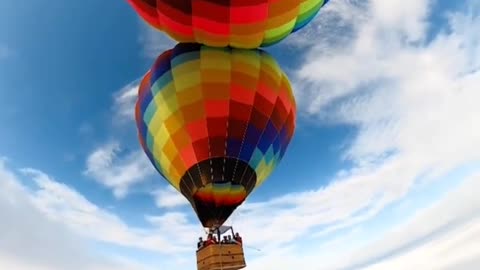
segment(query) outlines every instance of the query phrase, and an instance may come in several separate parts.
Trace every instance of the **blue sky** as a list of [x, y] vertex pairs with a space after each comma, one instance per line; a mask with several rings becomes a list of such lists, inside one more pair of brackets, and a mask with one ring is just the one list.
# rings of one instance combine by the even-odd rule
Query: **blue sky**
[[[480, 137], [478, 101], [480, 97], [480, 33], [474, 29], [480, 24], [480, 6], [472, 1], [382, 0], [358, 1], [332, 0], [309, 26], [269, 50], [288, 74], [295, 89], [299, 116], [296, 134], [281, 164], [270, 177], [228, 221], [244, 234], [248, 269], [344, 269], [477, 269], [480, 265], [480, 202], [474, 191], [480, 189]], [[125, 2], [82, 1], [77, 3], [54, 0], [47, 5], [34, 2], [24, 5], [11, 0], [0, 2], [0, 122], [3, 127], [0, 133], [0, 221], [0, 230], [4, 236], [0, 241], [0, 269], [84, 269], [88, 270], [125, 269], [194, 268], [195, 239], [203, 232], [186, 200], [174, 192], [155, 172], [141, 151], [136, 136], [133, 108], [138, 80], [150, 66], [157, 55], [176, 43], [146, 26]]]

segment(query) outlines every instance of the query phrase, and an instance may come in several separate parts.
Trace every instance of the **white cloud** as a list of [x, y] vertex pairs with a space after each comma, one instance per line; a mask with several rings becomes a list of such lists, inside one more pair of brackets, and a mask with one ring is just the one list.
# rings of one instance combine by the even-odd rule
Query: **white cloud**
[[[416, 205], [411, 205], [408, 211], [416, 213], [403, 223], [395, 226], [383, 233], [373, 231], [366, 228], [346, 235], [340, 236], [329, 242], [317, 241], [307, 237], [300, 239], [297, 246], [287, 246], [283, 248], [270, 250], [250, 262], [249, 270], [264, 269], [290, 269], [295, 266], [301, 268], [328, 269], [471, 269], [477, 269], [480, 264], [478, 259], [480, 248], [480, 199], [474, 192], [480, 188], [480, 173], [469, 177], [460, 185], [431, 206], [418, 210]], [[359, 239], [366, 240], [366, 244], [358, 244]], [[369, 230], [370, 234], [363, 235], [365, 230]]]
[[160, 54], [169, 49], [173, 48], [177, 42], [172, 39], [164, 33], [156, 30], [142, 21], [141, 23], [140, 30], [141, 31], [140, 40], [144, 47], [144, 51], [145, 55], [151, 58], [157, 58]]
[[114, 108], [113, 108], [115, 115], [116, 119], [121, 123], [128, 121], [129, 123], [135, 119], [135, 105], [138, 95], [138, 89], [140, 80], [135, 80], [124, 87], [114, 94]]
[[420, 268], [442, 269], [447, 266], [452, 269], [450, 264], [465, 260], [474, 253], [480, 255], [480, 210], [480, 199], [474, 191], [480, 189], [480, 173], [468, 178], [457, 188], [448, 193], [443, 199], [431, 206], [418, 212], [411, 219], [391, 230], [378, 241], [370, 244], [348, 257], [342, 264], [349, 265], [364, 264], [373, 261], [380, 257], [386, 256], [387, 258], [375, 265], [372, 269], [397, 269]]
[[[266, 244], [271, 249], [291, 242], [312, 233], [319, 235], [324, 235], [343, 228], [347, 228], [358, 224], [373, 217], [390, 204], [400, 199], [406, 195], [412, 186], [423, 164], [415, 160], [404, 160], [397, 158], [391, 158], [382, 164], [362, 169], [345, 176], [338, 177], [327, 187], [312, 191], [286, 195], [266, 202], [256, 203], [249, 203], [239, 208], [239, 216], [250, 217], [253, 218], [242, 218], [236, 217], [235, 226], [244, 233], [252, 244], [263, 248]], [[259, 231], [258, 228], [268, 227], [268, 231]]]
[[405, 253], [390, 260], [384, 261], [366, 268], [370, 270], [383, 269], [436, 269], [449, 270], [466, 269], [478, 269], [480, 265], [480, 222], [478, 219], [468, 224], [459, 227], [445, 235], [427, 244], [421, 246], [412, 251]]
[[[324, 113], [326, 108], [339, 99], [350, 96], [365, 87], [371, 88], [371, 84], [397, 76], [399, 74], [390, 74], [392, 69], [396, 69], [401, 73], [409, 73], [401, 79], [417, 73], [408, 69], [414, 62], [410, 62], [411, 58], [404, 58], [410, 53], [419, 53], [414, 44], [410, 45], [409, 40], [425, 40], [426, 16], [429, 10], [430, 1], [402, 1], [394, 0], [386, 2], [377, 0], [365, 2], [339, 0], [329, 4], [324, 13], [312, 24], [311, 29], [317, 38], [309, 40], [311, 47], [304, 56], [305, 62], [296, 73], [298, 94], [303, 108], [311, 114]], [[391, 88], [383, 83], [380, 87]], [[390, 91], [395, 92], [396, 88]]]
[[[471, 32], [480, 21], [478, 14], [454, 14], [450, 16], [450, 26], [446, 27], [429, 43], [422, 42], [412, 43], [408, 40], [425, 40], [427, 35], [425, 19], [432, 1], [393, 1], [387, 5], [381, 1], [370, 1], [366, 8], [347, 1], [337, 1], [330, 3], [343, 8], [331, 8], [332, 13], [346, 10], [345, 5], [351, 6], [351, 16], [339, 16], [341, 23], [320, 20], [326, 27], [319, 29], [320, 42], [327, 36], [331, 38], [323, 29], [331, 29], [333, 24], [348, 24], [354, 33], [345, 40], [343, 36], [341, 46], [331, 41], [328, 46], [314, 46], [307, 54], [305, 63], [296, 75], [300, 108], [311, 117], [336, 123], [355, 125], [359, 128], [358, 134], [344, 155], [361, 166], [384, 158], [392, 154], [397, 156], [398, 171], [408, 171], [416, 168], [412, 176], [428, 173], [432, 176], [437, 176], [466, 162], [480, 160], [480, 154], [475, 150], [480, 144], [480, 127], [474, 124], [480, 115], [475, 102], [480, 98], [480, 92], [476, 91], [480, 78], [479, 66], [480, 44], [480, 34]], [[406, 12], [411, 24], [395, 24], [384, 21], [398, 22], [405, 19]], [[390, 9], [398, 2], [403, 4], [401, 8]]]
[[114, 269], [129, 270], [146, 268], [125, 258], [114, 258], [104, 253], [100, 254], [96, 250], [92, 250], [85, 240], [72, 232], [60, 222], [49, 219], [37, 208], [36, 201], [32, 201], [29, 191], [21, 185], [16, 175], [5, 166], [5, 160], [0, 160], [0, 230], [2, 234], [0, 245], [0, 269], [33, 270], [62, 270], [66, 269], [79, 270], [99, 270]]
[[185, 205], [189, 205], [189, 203], [187, 199], [182, 195], [177, 190], [170, 186], [166, 188], [157, 190], [152, 194], [155, 196], [155, 200], [156, 204], [159, 208], [172, 208]]
[[[176, 213], [172, 219], [172, 212], [157, 217], [145, 216], [147, 221], [152, 221], [152, 227], [133, 227], [127, 224], [115, 214], [92, 203], [79, 193], [66, 185], [56, 181], [43, 172], [33, 169], [22, 169], [23, 173], [34, 181], [36, 185], [31, 195], [35, 206], [52, 219], [64, 224], [80, 235], [91, 239], [121, 246], [153, 251], [168, 254], [173, 254], [180, 251], [188, 251], [194, 248], [191, 242], [196, 238], [196, 233], [201, 232], [195, 224], [186, 224], [186, 218], [179, 218], [186, 213]], [[186, 228], [182, 237], [173, 234], [173, 229]]]
[[128, 192], [129, 187], [140, 182], [145, 180], [147, 177], [156, 173], [151, 163], [142, 151], [138, 150], [125, 155], [120, 155], [122, 149], [121, 148], [119, 143], [115, 142], [111, 142], [96, 149], [91, 153], [87, 159], [86, 169], [85, 174], [93, 178], [107, 187], [112, 188], [115, 196], [122, 199]]
[[[293, 194], [268, 202], [253, 204], [247, 204], [243, 207], [245, 211], [251, 211], [237, 218], [236, 228], [242, 232], [249, 246], [259, 247], [268, 255], [249, 260], [249, 270], [273, 267], [277, 269], [290, 269], [294, 265], [306, 267], [319, 260], [319, 253], [336, 248], [334, 254], [326, 254], [322, 258], [324, 269], [349, 268], [343, 262], [348, 262], [352, 265], [371, 259], [423, 238], [427, 234], [434, 232], [453, 222], [455, 226], [441, 234], [435, 234], [430, 241], [438, 249], [437, 240], [450, 234], [453, 238], [462, 236], [455, 231], [460, 231], [478, 216], [480, 202], [474, 191], [479, 189], [478, 175], [474, 176], [436, 205], [421, 211], [408, 222], [393, 229], [379, 241], [350, 254], [346, 247], [352, 243], [348, 236], [330, 242], [315, 244], [314, 240], [305, 235], [291, 238], [291, 232], [297, 230], [304, 231], [305, 227], [315, 224], [328, 224], [341, 219], [341, 215], [346, 211], [341, 208], [352, 209], [348, 202], [344, 205], [334, 209], [336, 203], [346, 202], [341, 199], [320, 194]], [[147, 221], [154, 226], [150, 229], [130, 227], [112, 213], [100, 208], [75, 191], [65, 185], [55, 181], [40, 171], [29, 169], [22, 169], [23, 173], [32, 178], [36, 185], [29, 196], [33, 206], [49, 216], [53, 221], [66, 225], [73, 231], [88, 238], [115, 244], [160, 252], [180, 255], [179, 260], [185, 260], [185, 256], [193, 254], [193, 241], [200, 233], [197, 225], [193, 225], [182, 212], [172, 212], [159, 216], [146, 216]], [[461, 249], [457, 248], [457, 255], [452, 255], [448, 263], [475, 263], [467, 259], [476, 257], [460, 257]], [[478, 238], [478, 228], [472, 227], [470, 236], [460, 245], [473, 245], [470, 250], [475, 253], [475, 243], [467, 240], [474, 236]], [[19, 196], [3, 187], [5, 193], [2, 200], [13, 203]], [[304, 243], [310, 246], [311, 256], [307, 251], [302, 255], [296, 252], [298, 243]], [[324, 192], [333, 196], [342, 193], [341, 184], [336, 184], [338, 189], [327, 187]], [[391, 262], [387, 260], [381, 263], [393, 264], [402, 256], [414, 256], [407, 253], [394, 255]], [[15, 174], [1, 169], [2, 179], [15, 178]], [[434, 248], [429, 258], [436, 255]], [[263, 240], [275, 245], [262, 244]], [[2, 261], [6, 266], [11, 259]], [[353, 194], [343, 194], [348, 198]], [[85, 268], [97, 270], [105, 268]], [[286, 208], [289, 204], [295, 208]], [[357, 191], [362, 191], [359, 184]], [[349, 260], [340, 259], [348, 256]], [[193, 255], [191, 259], [187, 264], [194, 260]]]

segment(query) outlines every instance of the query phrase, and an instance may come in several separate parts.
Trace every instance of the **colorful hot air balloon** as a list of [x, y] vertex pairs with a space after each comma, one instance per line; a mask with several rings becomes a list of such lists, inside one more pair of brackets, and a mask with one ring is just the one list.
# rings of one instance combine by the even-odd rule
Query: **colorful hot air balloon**
[[201, 0], [127, 0], [142, 18], [152, 26], [166, 33], [178, 42], [194, 42], [217, 47], [257, 48], [272, 45], [279, 42], [292, 33], [300, 29], [310, 22], [319, 11], [329, 0]]
[[169, 182], [188, 199], [204, 227], [215, 228], [223, 224], [235, 209], [245, 200], [248, 195], [266, 179], [281, 160], [294, 133], [296, 112], [296, 107], [291, 87], [287, 77], [272, 57], [262, 50], [249, 50], [226, 48], [214, 48], [192, 43], [180, 44], [160, 55], [149, 72], [142, 80], [136, 105], [136, 121], [141, 145], [154, 166]]

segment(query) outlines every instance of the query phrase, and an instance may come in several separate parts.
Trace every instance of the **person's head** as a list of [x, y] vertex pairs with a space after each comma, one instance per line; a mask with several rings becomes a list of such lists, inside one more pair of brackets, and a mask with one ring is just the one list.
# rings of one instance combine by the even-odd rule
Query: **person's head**
[[239, 233], [237, 231], [235, 234], [236, 237], [239, 237]]
[[212, 234], [208, 234], [208, 239], [212, 239], [213, 234], [212, 236]]
[[228, 235], [228, 239], [231, 239], [232, 238], [231, 235]]
[[226, 240], [227, 240], [227, 236], [223, 236], [223, 239]]
[[199, 237], [199, 241], [203, 241], [203, 238], [201, 237]]

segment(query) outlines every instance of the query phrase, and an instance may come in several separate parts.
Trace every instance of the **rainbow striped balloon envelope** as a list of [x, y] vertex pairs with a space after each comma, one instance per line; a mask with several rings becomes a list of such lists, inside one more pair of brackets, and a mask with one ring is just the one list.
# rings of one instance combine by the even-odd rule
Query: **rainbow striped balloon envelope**
[[310, 22], [320, 10], [329, 0], [127, 0], [142, 18], [155, 28], [163, 31], [178, 42], [194, 42], [216, 47], [258, 48], [272, 45], [279, 42], [292, 33], [302, 28]]
[[165, 179], [188, 199], [204, 227], [214, 228], [223, 224], [235, 209], [245, 200], [247, 196], [267, 178], [282, 159], [294, 133], [296, 113], [296, 107], [291, 87], [287, 77], [272, 57], [263, 51], [226, 48], [215, 48], [191, 43], [178, 45], [160, 55], [150, 70], [142, 80], [136, 105], [136, 121], [141, 145], [154, 166]]

